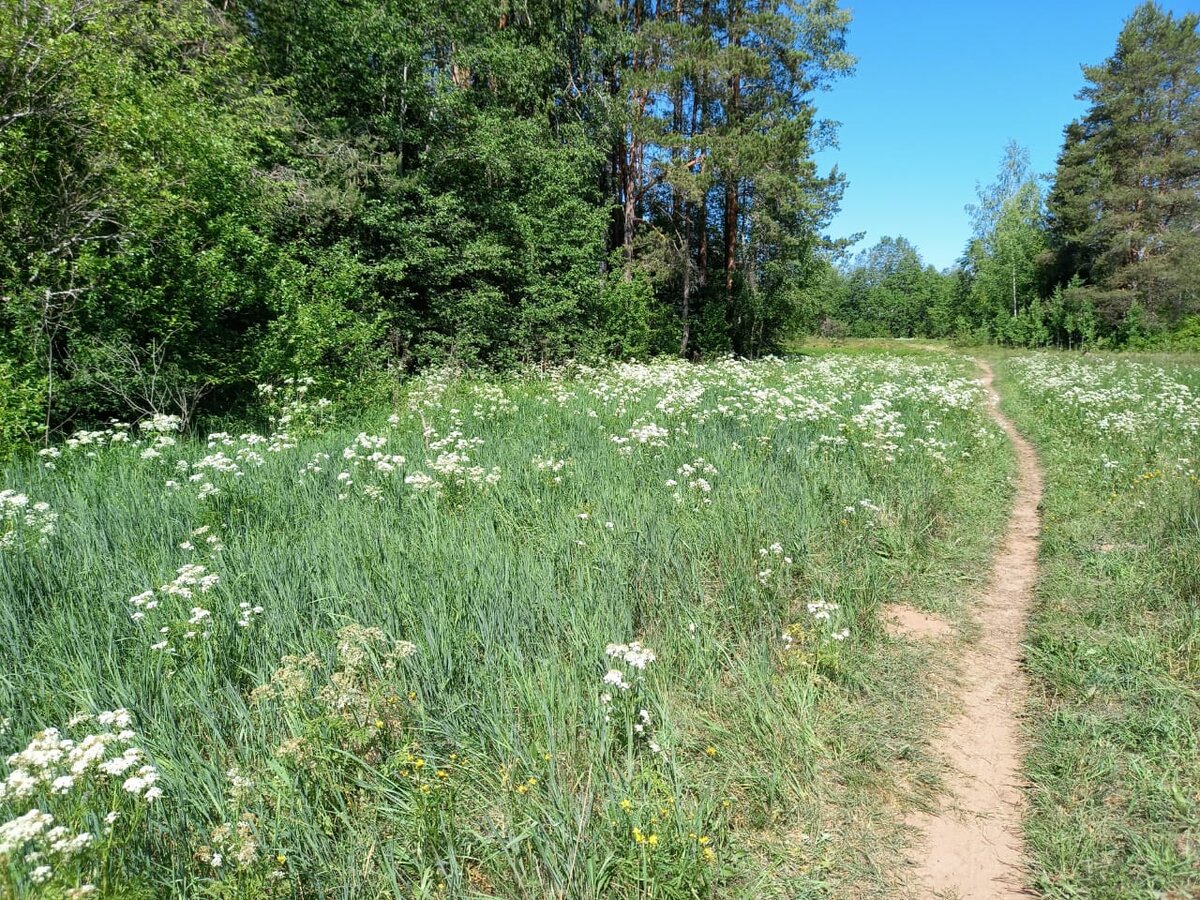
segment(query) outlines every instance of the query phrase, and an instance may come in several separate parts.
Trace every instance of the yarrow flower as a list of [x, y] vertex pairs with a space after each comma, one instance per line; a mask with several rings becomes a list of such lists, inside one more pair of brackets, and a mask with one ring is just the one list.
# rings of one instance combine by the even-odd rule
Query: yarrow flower
[[613, 686], [621, 690], [627, 690], [631, 687], [625, 680], [623, 673], [619, 670], [615, 669], [610, 669], [605, 675], [603, 679], [604, 684]]
[[644, 670], [649, 663], [654, 662], [657, 658], [653, 650], [643, 647], [639, 642], [635, 641], [628, 644], [617, 644], [611, 643], [606, 646], [605, 653], [607, 657], [619, 659], [635, 669]]
[[[0, 825], [0, 864], [28, 866], [27, 877], [36, 885], [50, 882], [58, 866], [89, 852], [95, 843], [95, 835], [88, 831], [75, 832], [64, 823], [77, 820], [81, 810], [88, 810], [99, 819], [103, 815], [107, 834], [119, 816], [110, 806], [114, 799], [113, 784], [119, 784], [127, 800], [116, 799], [116, 804], [150, 804], [164, 794], [156, 784], [160, 774], [137, 745], [129, 710], [117, 709], [95, 714], [79, 714], [71, 718], [67, 730], [79, 729], [79, 738], [67, 737], [59, 728], [49, 727], [34, 735], [24, 749], [6, 758], [10, 770], [0, 785], [0, 805], [28, 804], [29, 809]], [[79, 884], [66, 895], [82, 897], [94, 892]], [[63, 822], [57, 821], [55, 812], [63, 812]]]
[[32, 502], [27, 495], [11, 489], [0, 491], [0, 550], [15, 546], [19, 540], [44, 545], [56, 533], [58, 516], [45, 501]]
[[[194, 602], [197, 596], [208, 593], [221, 582], [220, 575], [209, 571], [206, 565], [196, 563], [189, 563], [177, 568], [175, 578], [156, 589], [147, 590], [128, 598], [134, 609], [130, 616], [131, 620], [142, 625], [160, 624], [157, 630], [162, 637], [150, 646], [151, 650], [173, 653], [177, 650], [170, 640], [173, 633], [186, 640], [211, 637], [213, 618], [212, 609]], [[217, 536], [210, 533], [206, 526], [192, 532], [192, 538], [203, 539], [203, 546], [213, 553], [220, 551], [223, 546]], [[179, 600], [191, 601], [185, 608], [180, 608]]]
[[838, 604], [822, 600], [816, 600], [806, 604], [806, 608], [809, 614], [817, 621], [828, 621], [833, 613], [840, 608]]
[[626, 697], [618, 702], [610, 691], [605, 691], [599, 696], [605, 723], [612, 723], [614, 715], [625, 718], [634, 736], [644, 741], [652, 753], [659, 754], [663, 750], [653, 735], [652, 716], [648, 708], [640, 704], [644, 698], [641, 690], [635, 690], [644, 679], [642, 674], [647, 666], [658, 658], [653, 651], [635, 641], [628, 644], [608, 644], [605, 651], [605, 656], [629, 667], [633, 672], [626, 672], [616, 667], [608, 669], [600, 681], [604, 687], [617, 690], [617, 697]]

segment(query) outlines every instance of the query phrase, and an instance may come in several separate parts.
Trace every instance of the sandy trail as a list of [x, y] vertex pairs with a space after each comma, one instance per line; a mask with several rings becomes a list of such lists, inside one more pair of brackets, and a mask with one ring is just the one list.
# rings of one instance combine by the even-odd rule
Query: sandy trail
[[1021, 644], [1036, 579], [1042, 475], [1034, 450], [1000, 411], [990, 366], [979, 361], [990, 398], [990, 415], [1011, 439], [1018, 460], [1017, 497], [1001, 546], [994, 560], [989, 586], [977, 611], [981, 638], [961, 658], [961, 712], [935, 741], [934, 751], [948, 762], [947, 793], [937, 814], [920, 813], [911, 817], [908, 823], [925, 835], [916, 855], [917, 896], [988, 900], [1026, 896], [1022, 826], [1023, 796], [1020, 784], [1021, 741], [1018, 720], [1027, 689], [1021, 666]]

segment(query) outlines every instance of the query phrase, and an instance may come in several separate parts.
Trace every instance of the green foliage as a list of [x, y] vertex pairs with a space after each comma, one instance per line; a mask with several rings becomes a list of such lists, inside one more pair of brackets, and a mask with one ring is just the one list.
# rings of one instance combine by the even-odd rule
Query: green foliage
[[1042, 194], [1029, 161], [1028, 151], [1013, 142], [1007, 146], [995, 181], [987, 187], [977, 187], [979, 202], [968, 207], [975, 233], [966, 250], [959, 314], [977, 327], [986, 327], [993, 341], [1004, 344], [1027, 347], [1043, 346], [1050, 339], [1044, 323], [1044, 312], [1040, 300], [1042, 275], [1041, 260], [1046, 248]]
[[841, 177], [816, 173], [810, 156], [831, 134], [816, 123], [812, 93], [852, 66], [843, 44], [849, 15], [834, 3], [663, 3], [640, 0], [566, 7], [544, 0], [513, 7], [475, 0], [452, 5], [394, 0], [254, 0], [147, 4], [131, 0], [30, 0], [0, 19], [0, 313], [9, 339], [3, 349], [22, 398], [42, 397], [41, 419], [54, 429], [128, 412], [221, 413], [249, 402], [255, 379], [301, 373], [350, 391], [439, 361], [499, 367], [609, 354], [638, 356], [663, 350], [759, 353], [772, 350], [794, 324], [819, 239], [840, 194]]
[[842, 331], [853, 337], [912, 336], [946, 336], [951, 328], [953, 281], [951, 276], [924, 265], [916, 248], [903, 237], [884, 237], [873, 247], [860, 253], [842, 272], [830, 265], [822, 272], [816, 292], [816, 301], [825, 330]]
[[1172, 333], [1170, 337], [1170, 345], [1172, 349], [1195, 352], [1200, 351], [1200, 314], [1186, 317]]
[[1114, 55], [1100, 65], [1084, 67], [1088, 84], [1079, 95], [1090, 104], [1087, 114], [1069, 126], [1049, 201], [1056, 281], [1063, 283], [1078, 275], [1082, 289], [1096, 306], [1098, 323], [1106, 335], [1118, 342], [1168, 327], [1195, 312], [1200, 301], [1200, 275], [1194, 262], [1200, 249], [1200, 195], [1196, 190], [1200, 160], [1200, 16], [1191, 13], [1178, 17], [1150, 1], [1137, 8], [1122, 29]]
[[655, 336], [651, 317], [655, 297], [652, 282], [643, 270], [631, 271], [629, 278], [623, 277], [620, 269], [622, 257], [618, 250], [611, 258], [609, 277], [605, 279], [600, 307], [603, 317], [600, 330], [603, 352], [621, 358], [643, 357], [651, 350]]
[[36, 375], [20, 373], [12, 360], [0, 356], [0, 460], [6, 460], [16, 451], [36, 436], [42, 423], [38, 419], [43, 408], [45, 386], [38, 380]]
[[[256, 79], [246, 48], [218, 15], [200, 3], [154, 6], [111, 0], [47, 0], [22, 6], [0, 26], [0, 47], [10, 47], [0, 72], [0, 206], [1, 282], [6, 285], [2, 316], [22, 338], [16, 353], [22, 370], [40, 371], [52, 425], [71, 417], [93, 418], [134, 401], [147, 402], [131, 372], [104, 370], [104, 380], [89, 376], [111, 356], [100, 351], [114, 345], [132, 349], [135, 368], [152, 365], [140, 348], [168, 344], [170, 364], [186, 382], [224, 399], [245, 390], [254, 359], [256, 324], [262, 320], [273, 248], [264, 231], [274, 192], [256, 169], [279, 135], [273, 98]], [[45, 56], [29, 50], [29, 43], [45, 48]]]
[[590, 315], [600, 292], [600, 266], [604, 257], [603, 230], [606, 216], [588, 182], [595, 159], [581, 132], [563, 129], [561, 144], [537, 122], [516, 120], [501, 112], [481, 113], [460, 139], [429, 155], [431, 189], [440, 204], [454, 204], [453, 220], [442, 216], [432, 236], [443, 264], [428, 273], [438, 287], [428, 291], [429, 323], [417, 342], [418, 357], [472, 361], [482, 359], [508, 364], [523, 360], [557, 360], [569, 355], [595, 324]]
[[1187, 324], [1200, 306], [1200, 170], [1200, 15], [1177, 16], [1148, 1], [1133, 12], [1118, 37], [1115, 54], [1100, 65], [1083, 67], [1088, 84], [1079, 96], [1091, 104], [1085, 116], [1069, 125], [1052, 187], [1045, 198], [1024, 148], [1008, 144], [995, 182], [978, 189], [978, 203], [968, 206], [974, 232], [959, 263], [955, 287], [928, 290], [912, 278], [868, 274], [889, 272], [888, 266], [867, 253], [847, 275], [848, 283], [831, 289], [828, 277], [816, 290], [826, 307], [821, 320], [827, 328], [865, 336], [953, 335], [961, 343], [994, 342], [1018, 347], [1127, 347], [1133, 349], [1171, 345], [1171, 331], [1183, 328], [1179, 341], [1187, 343]]
[[388, 358], [386, 339], [393, 324], [384, 303], [370, 292], [369, 268], [344, 242], [325, 249], [312, 250], [300, 244], [279, 260], [273, 276], [277, 285], [274, 315], [262, 346], [261, 375], [281, 372], [320, 373], [354, 380], [385, 365]]

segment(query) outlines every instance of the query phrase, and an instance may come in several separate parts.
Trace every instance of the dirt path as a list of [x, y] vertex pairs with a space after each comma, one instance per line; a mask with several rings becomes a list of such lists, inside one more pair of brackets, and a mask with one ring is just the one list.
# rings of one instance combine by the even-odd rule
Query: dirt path
[[1038, 508], [1042, 492], [1042, 476], [1033, 448], [999, 411], [991, 367], [979, 361], [990, 398], [990, 414], [1014, 445], [1018, 463], [1017, 496], [1001, 547], [995, 559], [989, 586], [978, 609], [979, 641], [960, 658], [962, 710], [935, 742], [934, 750], [948, 762], [947, 793], [937, 814], [917, 814], [908, 821], [925, 835], [917, 854], [915, 878], [919, 897], [951, 897], [966, 900], [1023, 897], [1025, 880], [1021, 826], [1023, 799], [1020, 783], [1021, 742], [1017, 720], [1027, 690], [1021, 664], [1021, 643], [1035, 583], [1040, 525]]

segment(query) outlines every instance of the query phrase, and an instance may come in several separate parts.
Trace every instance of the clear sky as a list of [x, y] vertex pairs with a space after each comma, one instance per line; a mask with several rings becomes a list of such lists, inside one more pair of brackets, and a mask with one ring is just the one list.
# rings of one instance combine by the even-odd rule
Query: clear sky
[[[1086, 109], [1075, 97], [1084, 83], [1079, 65], [1100, 63], [1112, 54], [1121, 25], [1138, 4], [1135, 0], [931, 0], [842, 0], [854, 12], [847, 47], [859, 60], [856, 73], [816, 96], [819, 116], [840, 121], [839, 148], [821, 152], [817, 160], [826, 168], [836, 163], [849, 180], [841, 211], [829, 229], [833, 236], [868, 233], [852, 252], [867, 248], [885, 235], [903, 235], [918, 247], [926, 261], [941, 268], [953, 264], [964, 248], [970, 229], [963, 205], [975, 201], [975, 184], [993, 182], [1006, 143], [1012, 138], [1029, 149], [1035, 171], [1050, 174], [1054, 169], [1064, 127]], [[1200, 2], [1167, 2], [1159, 4], [1177, 14], [1200, 9]]]

